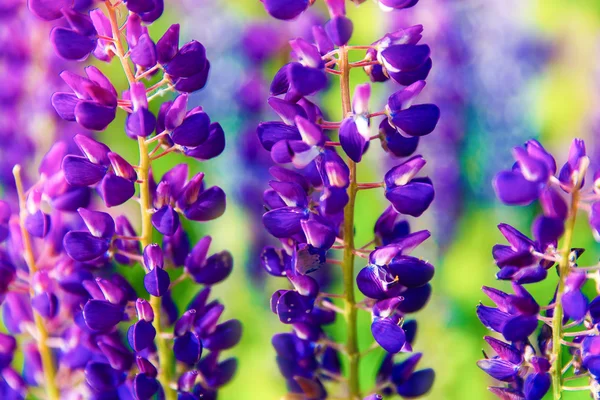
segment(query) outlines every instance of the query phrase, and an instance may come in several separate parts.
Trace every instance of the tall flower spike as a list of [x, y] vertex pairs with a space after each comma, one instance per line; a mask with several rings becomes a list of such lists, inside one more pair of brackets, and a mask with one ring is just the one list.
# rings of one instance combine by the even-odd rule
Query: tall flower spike
[[[554, 399], [560, 399], [564, 391], [579, 390], [594, 393], [597, 377], [594, 358], [596, 353], [593, 349], [598, 335], [596, 327], [598, 296], [590, 302], [581, 288], [591, 276], [588, 271], [598, 271], [598, 266], [580, 268], [577, 261], [584, 249], [574, 248], [574, 224], [581, 209], [593, 216], [595, 196], [585, 197], [585, 178], [589, 162], [583, 141], [575, 139], [570, 149], [567, 163], [558, 172], [554, 158], [536, 141], [530, 140], [524, 146], [513, 149], [516, 163], [512, 170], [501, 171], [494, 180], [494, 187], [500, 201], [512, 205], [527, 205], [539, 199], [542, 212], [532, 223], [533, 240], [507, 224], [500, 224], [499, 229], [509, 244], [493, 246], [492, 254], [500, 270], [497, 275], [500, 279], [513, 280], [514, 295], [484, 286], [483, 291], [498, 307], [478, 306], [477, 315], [485, 326], [502, 334], [512, 345], [490, 338], [485, 339], [497, 355], [479, 361], [478, 366], [492, 377], [509, 385], [489, 387], [490, 391], [500, 398], [542, 399], [550, 390]], [[541, 300], [549, 305], [542, 309], [537, 302], [521, 284], [531, 284], [545, 280], [551, 267], [556, 267], [559, 278], [556, 288]], [[584, 377], [592, 384], [588, 386], [572, 386], [567, 382]], [[540, 355], [529, 344], [530, 337], [537, 332]], [[569, 361], [564, 360], [563, 346], [570, 348]], [[545, 323], [538, 331], [539, 320]], [[576, 332], [565, 332], [572, 327]], [[560, 240], [563, 246], [557, 248]]]
[[[50, 102], [59, 118], [89, 130], [102, 131], [116, 120], [118, 109], [125, 111], [124, 137], [137, 141], [140, 162], [134, 166], [87, 131], [73, 136], [74, 147], [67, 141], [58, 141], [40, 163], [39, 178], [28, 174], [29, 189], [24, 187], [20, 166], [13, 169], [19, 206], [0, 201], [0, 301], [7, 303], [2, 309], [4, 324], [11, 334], [19, 334], [25, 361], [22, 378], [10, 368], [17, 342], [0, 334], [0, 391], [6, 398], [21, 398], [27, 393], [43, 393], [51, 400], [74, 397], [151, 399], [155, 396], [171, 400], [181, 397], [216, 396], [218, 389], [231, 380], [238, 366], [235, 358], [222, 359], [221, 352], [238, 344], [242, 330], [238, 320], [218, 321], [225, 307], [217, 301], [209, 301], [206, 287], [192, 309], [180, 314], [173, 300], [176, 285], [187, 280], [209, 287], [224, 280], [232, 272], [233, 260], [227, 250], [202, 258], [202, 241], [190, 256], [192, 246], [183, 221], [209, 221], [225, 213], [226, 195], [218, 186], [206, 187], [203, 172], [188, 180], [186, 164], [173, 167], [156, 185], [151, 172], [153, 161], [175, 152], [203, 161], [219, 156], [225, 145], [225, 132], [200, 106], [187, 110], [187, 94], [205, 87], [210, 66], [204, 46], [195, 40], [179, 46], [179, 24], [172, 25], [155, 44], [149, 33], [149, 25], [163, 15], [163, 0], [129, 0], [125, 2], [104, 2], [102, 7], [88, 11], [91, 2], [78, 2], [29, 0], [28, 6], [35, 15], [47, 21], [60, 20], [49, 36], [58, 57], [82, 61], [92, 56], [105, 63], [117, 58], [129, 85], [119, 88], [98, 67], [88, 65], [81, 76], [68, 67], [59, 76], [71, 90], [54, 93]], [[145, 300], [123, 276], [115, 272], [115, 263], [144, 269], [143, 284], [151, 299]], [[106, 212], [106, 208], [119, 207], [136, 196], [141, 211], [135, 228], [127, 217]], [[170, 91], [183, 93], [173, 101], [164, 102], [157, 116], [153, 115], [151, 103]], [[90, 188], [94, 188], [102, 202], [92, 201]], [[188, 257], [191, 261], [187, 266], [190, 272], [178, 272]], [[193, 379], [201, 371], [203, 379]]]
[[[415, 156], [392, 168], [380, 182], [362, 183], [357, 181], [357, 170], [373, 140], [381, 139], [383, 148], [400, 156], [408, 156], [415, 151], [420, 137], [432, 133], [439, 119], [439, 109], [434, 104], [412, 105], [414, 98], [423, 90], [431, 65], [429, 46], [419, 44], [423, 27], [418, 26], [386, 35], [371, 46], [348, 46], [353, 30], [353, 23], [346, 15], [344, 0], [325, 0], [331, 19], [324, 25], [311, 28], [316, 44], [298, 38], [290, 42], [295, 60], [281, 67], [272, 80], [268, 103], [282, 120], [259, 123], [257, 130], [258, 141], [279, 166], [270, 170], [274, 178], [262, 196], [266, 211], [262, 220], [266, 231], [282, 242], [282, 249], [266, 246], [261, 255], [261, 264], [270, 275], [287, 278], [291, 286], [277, 291], [270, 298], [271, 309], [283, 324], [291, 325], [293, 332], [274, 335], [272, 342], [277, 354], [277, 362], [292, 398], [328, 398], [330, 387], [322, 384], [328, 376], [318, 371], [340, 375], [338, 353], [321, 327], [334, 321], [337, 312], [344, 316], [348, 332], [344, 348], [349, 360], [344, 379], [349, 385], [344, 397], [359, 398], [359, 364], [361, 355], [357, 339], [357, 314], [365, 309], [372, 317], [371, 332], [376, 344], [389, 353], [388, 362], [395, 370], [376, 384], [389, 394], [396, 393], [406, 398], [424, 395], [433, 385], [434, 373], [429, 369], [415, 371], [420, 354], [401, 364], [393, 365], [393, 354], [412, 351], [413, 327], [405, 322], [405, 315], [423, 309], [430, 296], [434, 267], [427, 261], [410, 255], [411, 251], [430, 236], [428, 231], [410, 233], [407, 224], [398, 221], [400, 214], [418, 217], [428, 209], [435, 196], [431, 179], [417, 176], [426, 163], [422, 156]], [[391, 205], [383, 214], [374, 229], [373, 240], [361, 247], [354, 242], [357, 193], [370, 189], [383, 189]], [[372, 111], [369, 104], [371, 89], [369, 82], [357, 85], [352, 100], [350, 92], [350, 71], [362, 67], [374, 83], [390, 77], [408, 87], [393, 94], [384, 110]], [[320, 111], [316, 112], [306, 98], [327, 89], [326, 73], [340, 80], [342, 121], [326, 121]], [[329, 295], [315, 272], [330, 269], [330, 264], [339, 264], [342, 269], [343, 295]], [[268, 12], [278, 19], [294, 18], [304, 7], [292, 8], [300, 3], [263, 0]], [[354, 277], [355, 256], [368, 258], [368, 265]], [[402, 9], [415, 5], [416, 1], [383, 3], [386, 8]], [[381, 117], [379, 135], [371, 135], [371, 119]], [[354, 294], [355, 279], [359, 290], [365, 297], [360, 308]], [[363, 51], [364, 59], [351, 63], [349, 52]], [[332, 135], [336, 130], [339, 138], [337, 143]]]

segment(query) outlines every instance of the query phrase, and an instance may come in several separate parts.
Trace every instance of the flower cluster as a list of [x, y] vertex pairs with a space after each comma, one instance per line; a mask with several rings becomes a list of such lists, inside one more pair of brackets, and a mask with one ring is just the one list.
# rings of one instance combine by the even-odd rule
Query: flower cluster
[[[503, 399], [542, 399], [552, 386], [554, 399], [559, 399], [563, 391], [584, 390], [597, 397], [600, 373], [595, 364], [599, 354], [596, 345], [600, 337], [597, 329], [599, 296], [590, 301], [582, 289], [587, 280], [599, 282], [599, 266], [583, 267], [578, 265], [578, 260], [585, 249], [572, 247], [575, 221], [580, 211], [587, 212], [592, 232], [597, 238], [598, 226], [598, 172], [594, 173], [593, 179], [585, 182], [590, 163], [583, 140], [575, 139], [570, 147], [567, 162], [558, 170], [554, 157], [537, 141], [531, 139], [522, 147], [515, 148], [513, 152], [516, 162], [512, 169], [500, 172], [493, 181], [496, 194], [503, 203], [511, 205], [528, 205], [538, 200], [542, 212], [532, 222], [533, 239], [508, 224], [499, 224], [500, 231], [509, 243], [495, 245], [492, 252], [496, 264], [499, 268], [496, 278], [511, 281], [514, 293], [506, 293], [494, 288], [484, 287], [484, 293], [495, 303], [495, 307], [479, 305], [476, 313], [485, 326], [502, 335], [506, 342], [490, 337], [485, 339], [497, 355], [479, 361], [478, 365], [493, 378], [508, 384], [504, 387], [491, 387], [490, 391]], [[539, 282], [548, 278], [548, 270], [554, 267], [558, 275], [556, 290], [545, 301], [549, 305], [543, 306], [522, 286]], [[569, 348], [569, 360], [565, 362], [563, 348]], [[530, 336], [537, 335], [537, 346], [531, 343]], [[578, 386], [569, 385], [575, 381], [586, 383]], [[543, 326], [538, 330], [540, 320]], [[562, 246], [557, 245], [562, 238]]]
[[[93, 2], [73, 8], [70, 1], [30, 1], [28, 6], [34, 14], [46, 20], [58, 20], [50, 38], [59, 57], [81, 61], [91, 54], [100, 61], [120, 60], [130, 87], [121, 93], [97, 66], [87, 66], [83, 76], [67, 70], [60, 75], [71, 91], [54, 93], [51, 102], [59, 116], [89, 130], [103, 130], [113, 121], [119, 108], [126, 112], [125, 134], [139, 143], [139, 164], [133, 165], [104, 144], [80, 133], [73, 138], [74, 147], [65, 141], [56, 142], [40, 163], [38, 179], [26, 190], [19, 165], [12, 170], [19, 201], [18, 208], [0, 201], [0, 291], [4, 323], [10, 335], [0, 334], [0, 392], [3, 398], [39, 397], [53, 399], [82, 397], [87, 398], [186, 399], [215, 398], [218, 389], [231, 380], [237, 368], [236, 358], [221, 358], [222, 353], [236, 345], [241, 338], [241, 324], [237, 319], [222, 321], [224, 306], [217, 300], [210, 300], [211, 287], [227, 278], [234, 266], [231, 253], [210, 251], [211, 236], [202, 237], [193, 247], [181, 221], [211, 221], [225, 212], [225, 194], [218, 186], [206, 187], [203, 172], [190, 177], [186, 163], [174, 166], [156, 182], [152, 173], [152, 162], [174, 151], [201, 161], [219, 156], [226, 143], [221, 125], [213, 122], [200, 106], [187, 110], [188, 94], [205, 86], [209, 65], [204, 47], [196, 40], [179, 47], [179, 25], [172, 25], [155, 44], [150, 37], [147, 26], [162, 15], [163, 0], [115, 2], [105, 1], [102, 7], [83, 13]], [[185, 280], [204, 286], [181, 313], [172, 297], [173, 290]], [[113, 208], [131, 201], [139, 202], [141, 226], [136, 230], [127, 215], [113, 216]], [[137, 264], [143, 266], [143, 282], [130, 284], [118, 271], [120, 267]], [[149, 109], [149, 102], [173, 91], [179, 95], [161, 104], [157, 117]], [[23, 375], [16, 373], [16, 336], [24, 358]], [[121, 38], [126, 37], [127, 51]]]
[[[413, 351], [411, 344], [415, 329], [414, 322], [405, 322], [405, 316], [423, 308], [429, 299], [434, 266], [410, 253], [431, 235], [427, 231], [411, 232], [403, 216], [420, 217], [428, 208], [434, 199], [434, 189], [430, 178], [418, 176], [426, 162], [422, 156], [412, 156], [388, 171], [381, 182], [361, 183], [357, 181], [357, 167], [373, 140], [381, 140], [383, 150], [402, 157], [410, 157], [416, 149], [418, 140], [435, 129], [440, 115], [438, 107], [432, 104], [413, 104], [425, 86], [425, 80], [432, 65], [428, 46], [420, 43], [423, 26], [414, 26], [388, 34], [368, 46], [349, 46], [353, 24], [346, 16], [344, 0], [327, 0], [326, 4], [331, 18], [326, 24], [313, 26], [313, 42], [299, 38], [290, 41], [294, 60], [280, 68], [271, 82], [269, 104], [282, 120], [261, 123], [257, 130], [259, 140], [277, 166], [270, 169], [273, 178], [263, 196], [266, 212], [262, 219], [267, 231], [281, 242], [283, 248], [265, 247], [262, 257], [263, 266], [272, 275], [287, 278], [290, 288], [276, 291], [271, 298], [271, 308], [283, 324], [291, 325], [293, 333], [279, 334], [272, 338], [281, 372], [286, 379], [290, 392], [302, 398], [320, 399], [328, 397], [324, 381], [347, 383], [347, 392], [351, 398], [359, 398], [358, 368], [361, 355], [357, 342], [357, 312], [365, 310], [372, 316], [371, 331], [375, 342], [371, 350], [381, 347], [388, 353], [374, 391], [394, 392], [406, 397], [414, 397], [426, 393], [433, 383], [434, 375], [431, 369], [415, 371], [420, 355], [416, 354], [401, 363], [394, 364], [394, 354]], [[376, 223], [373, 240], [363, 246], [354, 245], [354, 217], [357, 192], [381, 188], [390, 204]], [[364, 69], [371, 81], [378, 82], [390, 79], [404, 86], [389, 97], [384, 110], [371, 113], [369, 105], [371, 86], [367, 83], [356, 85], [352, 99], [349, 79], [352, 68]], [[331, 77], [340, 80], [343, 116], [342, 121], [326, 121], [322, 110], [307, 97], [327, 89]], [[324, 293], [311, 273], [325, 267], [342, 267], [344, 294]], [[276, 18], [289, 19], [295, 17], [306, 8], [308, 2], [264, 1], [267, 11]], [[336, 313], [343, 315], [348, 326], [347, 342], [343, 345], [332, 341], [323, 326], [333, 322]], [[339, 352], [348, 356], [349, 370], [345, 379], [339, 367]], [[414, 5], [417, 1], [381, 2], [384, 6], [402, 8]], [[355, 277], [354, 271], [355, 257], [363, 258], [367, 264]], [[371, 135], [371, 119], [383, 116], [379, 124], [379, 134]], [[352, 63], [348, 54], [361, 51], [365, 57]], [[358, 302], [354, 294], [355, 283], [365, 298]], [[332, 140], [336, 130], [338, 141]]]
[[[57, 74], [70, 63], [55, 55], [51, 48], [44, 46], [50, 29], [45, 23], [29, 13], [26, 6], [26, 0], [4, 1], [0, 10], [0, 78], [4, 83], [0, 99], [0, 118], [3, 122], [0, 132], [0, 182], [3, 187], [5, 199], [11, 203], [15, 202], [16, 197], [11, 170], [15, 164], [29, 165], [33, 161], [42, 157], [52, 142], [71, 138], [77, 131], [75, 126], [64, 121], [57, 115], [50, 103], [50, 96], [63, 83]], [[23, 170], [24, 179], [29, 180], [28, 171]], [[78, 8], [83, 6], [82, 2], [78, 2]]]

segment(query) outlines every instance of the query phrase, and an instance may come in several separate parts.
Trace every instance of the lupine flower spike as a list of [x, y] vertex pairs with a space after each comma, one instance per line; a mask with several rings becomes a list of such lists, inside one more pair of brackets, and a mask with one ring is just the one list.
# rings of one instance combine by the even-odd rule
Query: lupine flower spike
[[[211, 287], [227, 278], [234, 266], [230, 252], [210, 250], [210, 235], [192, 246], [181, 221], [210, 221], [222, 215], [227, 204], [224, 192], [218, 186], [206, 187], [204, 173], [188, 176], [187, 164], [176, 165], [156, 183], [151, 171], [153, 161], [175, 151], [202, 161], [215, 157], [224, 150], [224, 131], [199, 107], [188, 110], [187, 95], [205, 86], [209, 65], [203, 45], [194, 40], [179, 47], [179, 25], [172, 25], [155, 44], [148, 34], [148, 26], [163, 14], [163, 1], [105, 1], [102, 7], [86, 12], [69, 1], [29, 1], [29, 8], [38, 18], [58, 22], [49, 37], [59, 57], [83, 61], [91, 56], [106, 63], [117, 57], [130, 87], [118, 89], [98, 66], [85, 66], [83, 75], [66, 70], [59, 74], [70, 90], [55, 93], [51, 100], [57, 114], [64, 120], [71, 121], [88, 130], [103, 131], [121, 110], [126, 113], [123, 134], [139, 143], [139, 163], [132, 163], [89, 134], [77, 134], [72, 143], [57, 141], [40, 163], [39, 177], [27, 188], [19, 164], [12, 169], [18, 202], [0, 201], [0, 298], [6, 334], [0, 334], [0, 397], [10, 399], [33, 397], [55, 400], [66, 398], [115, 399], [187, 399], [216, 398], [219, 389], [231, 380], [237, 368], [236, 358], [222, 358], [222, 353], [239, 343], [242, 325], [235, 319], [221, 321], [224, 306], [217, 300], [210, 300]], [[182, 313], [172, 301], [173, 290], [186, 279], [203, 286]], [[144, 271], [141, 294], [116, 270], [115, 265], [136, 265]], [[127, 217], [118, 214], [119, 206], [132, 200], [141, 204], [141, 227], [134, 228]], [[174, 99], [163, 103], [157, 116], [150, 111], [149, 104], [167, 93], [175, 93]], [[23, 374], [16, 373], [13, 357], [17, 348], [24, 354]], [[157, 84], [147, 88], [146, 78], [161, 75]]]
[[[484, 286], [484, 292], [496, 306], [492, 307], [480, 304], [476, 313], [485, 326], [501, 335], [504, 340], [488, 337], [484, 338], [494, 353], [484, 352], [485, 359], [478, 362], [479, 367], [492, 377], [506, 385], [489, 387], [490, 391], [502, 399], [540, 400], [550, 391], [554, 399], [561, 399], [564, 391], [586, 391], [594, 398], [598, 398], [600, 371], [597, 367], [599, 333], [597, 327], [600, 301], [599, 266], [580, 266], [578, 260], [585, 249], [576, 247], [574, 232], [575, 220], [583, 213], [587, 213], [592, 236], [598, 238], [598, 171], [589, 171], [590, 163], [583, 140], [575, 139], [571, 145], [566, 163], [559, 169], [553, 156], [537, 141], [531, 140], [513, 151], [516, 162], [512, 169], [498, 173], [493, 183], [498, 198], [507, 205], [527, 205], [537, 201], [542, 209], [531, 225], [532, 238], [506, 223], [498, 227], [508, 243], [494, 246], [492, 254], [498, 269], [497, 279], [512, 281], [513, 294]], [[558, 274], [558, 282], [554, 291], [536, 300], [524, 286], [543, 281], [553, 274]], [[590, 299], [581, 289], [588, 280], [595, 283], [597, 298]]]
[[[376, 387], [366, 399], [381, 399], [380, 394], [398, 394], [409, 399], [429, 392], [434, 380], [433, 369], [416, 369], [422, 354], [414, 353], [400, 362], [395, 361], [398, 353], [411, 353], [417, 324], [406, 316], [423, 308], [430, 297], [434, 266], [410, 253], [431, 235], [426, 231], [410, 232], [403, 215], [418, 217], [428, 209], [434, 198], [433, 182], [420, 174], [426, 160], [418, 155], [405, 160], [387, 172], [381, 182], [363, 183], [357, 181], [357, 169], [373, 141], [380, 140], [384, 150], [409, 156], [416, 150], [417, 140], [435, 130], [440, 114], [434, 104], [418, 104], [417, 97], [424, 87], [431, 65], [429, 46], [418, 44], [423, 27], [417, 26], [390, 33], [368, 46], [348, 46], [354, 25], [346, 15], [344, 0], [325, 0], [330, 18], [325, 24], [313, 26], [314, 43], [301, 38], [290, 41], [294, 60], [280, 68], [273, 78], [269, 104], [282, 120], [259, 123], [257, 133], [260, 141], [278, 167], [271, 169], [273, 179], [262, 197], [267, 210], [263, 217], [265, 229], [281, 242], [281, 248], [266, 246], [260, 260], [270, 275], [287, 278], [289, 288], [276, 291], [271, 298], [271, 308], [283, 324], [290, 325], [292, 332], [276, 334], [272, 340], [280, 370], [287, 383], [290, 399], [324, 399], [329, 397], [324, 381], [332, 380], [342, 386], [339, 391], [352, 400], [363, 396], [358, 377], [361, 354], [357, 340], [357, 313], [367, 311], [372, 319], [371, 330], [374, 342], [369, 350], [380, 348], [387, 352], [377, 377]], [[372, 241], [364, 245], [355, 243], [356, 197], [362, 190], [381, 189], [390, 203], [377, 222]], [[373, 112], [370, 102], [371, 88], [369, 83], [357, 85], [352, 94], [349, 83], [351, 69], [363, 69], [374, 82], [373, 75], [391, 77], [403, 86], [390, 96], [385, 109]], [[307, 98], [326, 89], [330, 81], [340, 79], [342, 121], [327, 121], [316, 105]], [[267, 12], [278, 19], [293, 19], [314, 2], [263, 0]], [[344, 294], [324, 293], [314, 274], [318, 269], [342, 267]], [[345, 319], [348, 334], [345, 343], [336, 343], [328, 336], [326, 326], [334, 322], [338, 313]], [[408, 8], [418, 1], [383, 1], [379, 4], [386, 10]], [[354, 270], [356, 256], [367, 264], [356, 276]], [[348, 357], [348, 370], [342, 375], [340, 358]], [[371, 134], [373, 118], [380, 130], [379, 134]], [[354, 294], [355, 284], [365, 298], [358, 300]], [[355, 52], [364, 54], [360, 61], [351, 61]]]

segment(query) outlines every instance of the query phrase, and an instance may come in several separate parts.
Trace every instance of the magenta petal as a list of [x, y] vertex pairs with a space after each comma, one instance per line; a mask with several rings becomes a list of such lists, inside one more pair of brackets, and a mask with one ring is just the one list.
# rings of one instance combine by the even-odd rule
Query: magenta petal
[[395, 322], [389, 318], [375, 318], [371, 325], [371, 331], [376, 342], [385, 350], [390, 353], [398, 353], [402, 348], [406, 341], [405, 331]]
[[493, 185], [497, 196], [503, 203], [511, 205], [528, 205], [530, 204], [539, 197], [543, 185], [539, 183], [526, 180], [520, 172], [510, 171], [502, 171], [494, 177]]
[[116, 113], [116, 108], [104, 106], [98, 103], [90, 101], [80, 101], [75, 108], [75, 113], [76, 121], [83, 127], [92, 130], [102, 131], [114, 120]]
[[74, 260], [83, 262], [92, 260], [99, 257], [108, 251], [109, 247], [109, 240], [95, 237], [91, 233], [82, 231], [70, 231], [64, 236], [63, 245], [68, 255]]
[[60, 27], [56, 27], [51, 31], [50, 39], [54, 46], [57, 54], [61, 57], [70, 60], [80, 60], [85, 58], [93, 51], [96, 46], [96, 40], [92, 39], [88, 36], [82, 35], [72, 30]]

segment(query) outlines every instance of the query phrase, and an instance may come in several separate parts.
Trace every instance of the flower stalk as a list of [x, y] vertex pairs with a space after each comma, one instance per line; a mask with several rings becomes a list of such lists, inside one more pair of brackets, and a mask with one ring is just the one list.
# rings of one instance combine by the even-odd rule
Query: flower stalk
[[[143, 249], [152, 243], [153, 229], [150, 212], [151, 208], [150, 188], [149, 184], [151, 159], [148, 152], [148, 145], [145, 138], [141, 136], [138, 137], [139, 163], [137, 167], [137, 171], [139, 183], [140, 203], [140, 207], [142, 231], [140, 238], [140, 242]], [[163, 388], [166, 400], [172, 400], [176, 399], [177, 394], [171, 387], [172, 372], [174, 364], [169, 347], [163, 333], [161, 322], [161, 301], [160, 297], [151, 296], [150, 304], [151, 304], [154, 314], [153, 326], [156, 331], [156, 341], [159, 367], [158, 370], [158, 379]], [[136, 82], [135, 76], [128, 62], [124, 56], [124, 50], [120, 35], [115, 7], [109, 1], [106, 4], [111, 25], [117, 58], [120, 60], [124, 72], [130, 85]]]
[[[49, 336], [42, 318], [37, 311], [33, 308], [33, 316], [37, 334], [36, 340], [37, 344], [37, 348], [41, 358], [45, 387], [46, 392], [49, 400], [59, 400], [60, 394], [56, 379], [56, 367], [54, 357], [48, 343]], [[16, 164], [13, 170], [13, 174], [17, 191], [20, 211], [19, 216], [19, 221], [20, 229], [23, 245], [23, 256], [28, 267], [29, 271], [29, 286], [30, 296], [33, 298], [35, 294], [33, 283], [37, 268], [30, 235], [25, 226], [25, 218], [27, 217], [26, 204], [26, 198], [21, 175], [21, 166]]]
[[[348, 354], [349, 362], [348, 389], [349, 388], [348, 398], [352, 400], [360, 397], [359, 369], [360, 357], [357, 334], [357, 311], [354, 292], [354, 260], [355, 256], [354, 247], [354, 225], [355, 203], [357, 188], [356, 171], [357, 173], [356, 163], [348, 158], [348, 166], [350, 170], [350, 184], [348, 188], [349, 200], [344, 210], [344, 223], [343, 232], [344, 246], [342, 266], [345, 310], [344, 314], [347, 326], [347, 336], [346, 349]], [[346, 46], [341, 46], [339, 50], [340, 80], [342, 107], [344, 117], [351, 112], [350, 80], [350, 68], [348, 58], [348, 50]]]
[[562, 348], [561, 341], [563, 337], [563, 321], [564, 313], [562, 301], [562, 297], [565, 290], [565, 282], [570, 270], [570, 255], [575, 223], [577, 215], [580, 192], [576, 184], [571, 194], [571, 203], [568, 218], [565, 225], [564, 239], [560, 262], [558, 267], [559, 271], [559, 281], [554, 308], [552, 323], [552, 368], [551, 373], [554, 399], [558, 400], [562, 398], [562, 361], [561, 352]]

